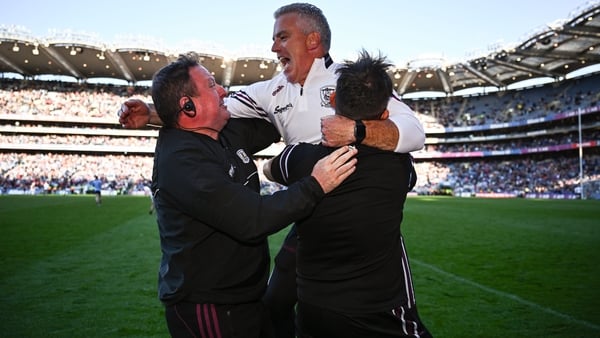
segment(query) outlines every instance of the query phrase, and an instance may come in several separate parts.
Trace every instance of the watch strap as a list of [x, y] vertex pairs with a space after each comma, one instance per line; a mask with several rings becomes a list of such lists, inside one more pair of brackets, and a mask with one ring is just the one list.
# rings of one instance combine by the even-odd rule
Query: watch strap
[[362, 143], [366, 136], [366, 127], [362, 121], [360, 120], [355, 120], [354, 137], [355, 135], [355, 144], [358, 145]]

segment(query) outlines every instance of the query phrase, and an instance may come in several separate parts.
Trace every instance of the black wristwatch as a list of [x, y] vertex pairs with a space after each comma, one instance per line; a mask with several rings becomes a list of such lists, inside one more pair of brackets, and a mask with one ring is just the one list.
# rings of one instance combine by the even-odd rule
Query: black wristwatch
[[362, 121], [360, 120], [355, 120], [355, 122], [354, 135], [356, 140], [354, 145], [358, 145], [362, 143], [366, 136], [366, 128]]

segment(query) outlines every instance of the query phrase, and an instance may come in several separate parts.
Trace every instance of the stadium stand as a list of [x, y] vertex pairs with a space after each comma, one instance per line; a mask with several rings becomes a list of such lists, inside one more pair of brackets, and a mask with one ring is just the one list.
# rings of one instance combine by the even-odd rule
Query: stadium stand
[[[479, 96], [446, 98], [432, 100], [406, 101], [420, 116], [426, 128], [427, 138], [425, 150], [414, 153], [419, 176], [416, 191], [421, 194], [449, 194], [500, 197], [578, 198], [583, 188], [584, 198], [599, 198], [599, 180], [600, 104], [600, 79], [597, 74], [538, 87]], [[581, 117], [582, 173], [579, 167], [579, 117]]]
[[[425, 149], [413, 153], [418, 173], [414, 194], [451, 194], [459, 196], [551, 198], [600, 198], [600, 73], [591, 73], [572, 78], [566, 75], [591, 64], [600, 64], [598, 48], [600, 44], [600, 6], [596, 3], [563, 22], [561, 27], [538, 31], [515, 48], [497, 50], [487, 55], [446, 67], [395, 68], [390, 71], [396, 89], [401, 95], [432, 90], [446, 93], [445, 97], [417, 98], [404, 97], [404, 101], [415, 110], [426, 129], [427, 138]], [[115, 113], [126, 98], [135, 97], [150, 101], [149, 88], [138, 84], [174, 57], [152, 49], [110, 48], [100, 42], [82, 44], [80, 36], [67, 46], [46, 41], [42, 44], [19, 29], [0, 26], [0, 186], [0, 194], [79, 194], [88, 192], [88, 181], [98, 174], [104, 181], [103, 194], [143, 194], [151, 176], [153, 152], [158, 129], [124, 130], [118, 125]], [[242, 85], [273, 76], [277, 72], [276, 61], [263, 58], [240, 58], [225, 64], [225, 58], [201, 53], [206, 67], [214, 70], [215, 76], [224, 86]], [[551, 83], [516, 89], [507, 89], [509, 85], [535, 76], [554, 78]], [[498, 91], [482, 94], [454, 95], [459, 89], [493, 85]], [[104, 76], [128, 81], [129, 85], [91, 84], [85, 79]], [[75, 82], [37, 80], [40, 74], [73, 75]], [[275, 154], [276, 147], [256, 155], [259, 162]], [[282, 187], [265, 181], [263, 176], [264, 191], [271, 191]], [[106, 73], [105, 58], [118, 68]], [[53, 61], [54, 68], [48, 66], [48, 60]], [[26, 49], [30, 54], [18, 54]], [[21, 77], [6, 76], [16, 73]], [[45, 59], [35, 60], [41, 54]]]
[[[453, 194], [468, 196], [563, 198], [578, 198], [581, 187], [579, 168], [579, 119], [581, 115], [584, 192], [586, 198], [600, 198], [600, 106], [599, 101], [600, 73], [585, 77], [528, 89], [478, 96], [405, 101], [415, 110], [426, 127], [427, 137], [425, 149], [414, 153], [418, 174], [417, 194]], [[96, 85], [76, 86], [72, 84], [11, 79], [2, 81], [0, 88], [0, 126], [1, 188], [3, 193], [84, 193], [87, 189], [87, 181], [98, 174], [105, 179], [106, 194], [143, 193], [143, 187], [151, 176], [153, 150], [157, 134], [157, 129], [123, 130], [116, 123], [115, 112], [126, 97], [137, 97], [150, 101], [147, 91], [127, 87]], [[507, 112], [519, 110], [518, 117], [506, 119]], [[455, 122], [477, 120], [474, 124]], [[278, 188], [266, 183], [265, 189]]]

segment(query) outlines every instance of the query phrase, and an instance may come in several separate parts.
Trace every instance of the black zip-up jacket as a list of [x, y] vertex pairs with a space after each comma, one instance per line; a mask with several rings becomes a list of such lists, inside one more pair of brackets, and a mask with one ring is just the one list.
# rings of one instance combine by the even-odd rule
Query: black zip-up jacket
[[267, 285], [270, 259], [267, 240], [267, 236], [308, 215], [325, 194], [314, 177], [309, 176], [285, 190], [269, 196], [260, 196], [257, 169], [251, 157], [253, 153], [278, 140], [279, 136], [271, 124], [263, 120], [232, 119], [221, 133], [219, 142], [207, 136], [178, 129], [160, 129], [155, 152], [152, 189], [155, 194], [155, 202], [162, 254], [158, 280], [159, 298], [167, 306], [183, 301], [197, 303], [234, 304], [256, 301], [260, 299]]
[[[408, 260], [401, 233], [404, 205], [408, 191], [415, 185], [415, 176], [410, 155], [385, 151], [359, 144], [358, 149], [356, 170], [338, 187], [325, 196], [308, 218], [297, 221], [297, 279], [298, 297], [300, 301], [335, 311], [349, 313], [372, 313], [390, 310], [399, 306], [414, 307], [414, 295]], [[302, 144], [288, 145], [271, 163], [271, 174], [278, 183], [292, 184], [308, 172], [314, 163], [334, 150], [323, 145]]]

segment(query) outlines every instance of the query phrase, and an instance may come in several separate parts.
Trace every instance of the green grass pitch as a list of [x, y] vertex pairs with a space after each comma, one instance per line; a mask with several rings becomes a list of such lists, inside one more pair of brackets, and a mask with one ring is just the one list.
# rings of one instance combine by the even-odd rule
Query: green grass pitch
[[[425, 323], [436, 337], [600, 337], [600, 201], [453, 198], [418, 196], [407, 199], [402, 227], [410, 259], [419, 310]], [[157, 299], [156, 285], [160, 251], [155, 217], [148, 214], [149, 198], [124, 196], [104, 197], [102, 206], [97, 208], [91, 196], [0, 196], [0, 289], [2, 293], [0, 305], [0, 337], [168, 337], [162, 306]], [[270, 239], [272, 253], [276, 252], [286, 231], [273, 235]]]

